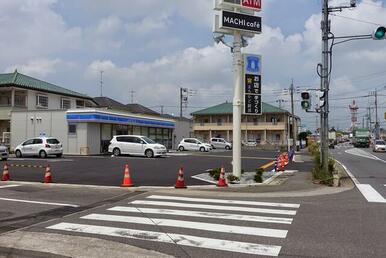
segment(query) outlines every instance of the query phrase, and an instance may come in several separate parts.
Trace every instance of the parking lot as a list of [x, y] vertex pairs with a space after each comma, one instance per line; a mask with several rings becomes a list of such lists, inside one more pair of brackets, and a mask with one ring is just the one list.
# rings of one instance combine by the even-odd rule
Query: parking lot
[[[17, 181], [42, 182], [44, 177], [45, 169], [46, 164], [50, 164], [54, 183], [113, 186], [118, 186], [122, 183], [125, 164], [129, 164], [130, 172], [133, 181], [136, 186], [173, 186], [176, 181], [178, 169], [182, 166], [184, 169], [185, 181], [187, 185], [204, 185], [208, 183], [191, 178], [194, 175], [205, 172], [205, 170], [223, 165], [227, 172], [231, 170], [232, 151], [221, 151], [215, 150], [207, 153], [195, 152], [173, 152], [164, 157], [156, 158], [151, 158], [127, 156], [111, 157], [113, 156], [65, 156], [62, 158], [53, 157], [44, 159], [36, 158], [17, 158], [11, 157], [8, 161], [11, 179]], [[272, 161], [276, 153], [272, 151], [243, 150], [242, 155], [242, 168], [246, 171], [253, 171], [257, 168]], [[3, 161], [0, 166], [5, 166]]]

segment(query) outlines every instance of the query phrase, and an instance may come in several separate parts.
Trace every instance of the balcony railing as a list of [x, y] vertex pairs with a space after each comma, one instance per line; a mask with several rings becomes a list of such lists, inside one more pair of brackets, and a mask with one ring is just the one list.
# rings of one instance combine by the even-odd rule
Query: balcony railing
[[[244, 122], [242, 123], [241, 124], [241, 129], [244, 130], [262, 130], [266, 129], [271, 130], [284, 130], [286, 127], [286, 123], [282, 122], [250, 122], [246, 123]], [[193, 125], [193, 129], [196, 130], [232, 130], [233, 126], [233, 123], [204, 123], [200, 122], [198, 123], [194, 123]]]

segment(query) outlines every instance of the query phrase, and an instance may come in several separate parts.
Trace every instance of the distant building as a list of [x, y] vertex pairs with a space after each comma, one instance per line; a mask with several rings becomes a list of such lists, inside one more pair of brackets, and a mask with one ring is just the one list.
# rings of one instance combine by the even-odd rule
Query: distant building
[[[299, 118], [295, 116], [295, 127], [292, 126], [292, 116], [288, 111], [263, 102], [262, 107], [262, 115], [243, 115], [241, 127], [242, 133], [242, 142], [255, 142], [263, 145], [282, 146], [287, 146], [289, 139], [292, 139], [292, 127], [298, 136], [298, 129], [300, 122]], [[208, 141], [211, 137], [220, 137], [232, 142], [232, 132], [233, 128], [232, 119], [233, 108], [232, 103], [226, 102], [221, 104], [217, 105], [192, 113], [194, 123], [193, 126], [194, 135], [204, 141]]]

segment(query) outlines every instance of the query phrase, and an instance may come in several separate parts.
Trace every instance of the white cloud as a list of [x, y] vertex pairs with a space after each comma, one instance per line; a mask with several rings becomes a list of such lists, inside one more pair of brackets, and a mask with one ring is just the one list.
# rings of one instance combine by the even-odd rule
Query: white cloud
[[26, 64], [20, 64], [11, 66], [6, 68], [5, 71], [10, 73], [16, 70], [17, 68], [18, 72], [19, 72], [30, 75], [30, 76], [45, 77], [49, 74], [51, 74], [57, 72], [56, 68], [62, 63], [59, 59], [50, 60], [46, 59], [35, 59], [37, 60], [32, 60], [30, 61]]
[[43, 56], [58, 54], [65, 50], [72, 50], [79, 47], [82, 33], [81, 29], [77, 27], [68, 27], [60, 16], [51, 9], [52, 5], [57, 1], [51, 0], [38, 0], [32, 1], [10, 0], [2, 0], [0, 3], [0, 35], [3, 35], [0, 41], [0, 47], [2, 50], [0, 53], [0, 60], [2, 60], [2, 64], [11, 64], [15, 62], [25, 62], [25, 60], [40, 58]]

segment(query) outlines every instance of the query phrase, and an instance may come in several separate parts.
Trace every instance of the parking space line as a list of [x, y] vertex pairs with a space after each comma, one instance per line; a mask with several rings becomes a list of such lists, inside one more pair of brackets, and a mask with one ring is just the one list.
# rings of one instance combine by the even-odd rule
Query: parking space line
[[45, 205], [60, 206], [75, 207], [79, 207], [79, 205], [70, 204], [58, 203], [46, 202], [36, 201], [24, 200], [18, 199], [4, 198], [0, 198], [0, 200], [6, 201], [17, 202], [26, 203], [41, 204]]
[[158, 226], [173, 227], [193, 229], [200, 230], [217, 232], [248, 235], [269, 237], [276, 238], [286, 238], [288, 231], [286, 230], [265, 228], [253, 227], [239, 226], [220, 224], [200, 222], [196, 222], [180, 220], [166, 219], [155, 218], [153, 217], [149, 218], [130, 216], [126, 216], [103, 214], [98, 214], [94, 213], [81, 217], [81, 219], [95, 220], [113, 222], [118, 222], [139, 224], [152, 225], [156, 224]]
[[[209, 155], [201, 154], [192, 154], [191, 156], [207, 157], [226, 158], [232, 158], [232, 156], [219, 155], [215, 155], [207, 154]], [[274, 158], [262, 157], [252, 157], [244, 156], [243, 158], [243, 156], [240, 158], [245, 159], [250, 159], [267, 160], [274, 160]]]
[[21, 185], [4, 185], [0, 186], [0, 188], [8, 188], [20, 186]]
[[242, 242], [199, 237], [187, 235], [157, 232], [113, 227], [89, 225], [70, 223], [60, 223], [46, 228], [51, 229], [62, 230], [66, 231], [84, 233], [89, 234], [106, 235], [114, 237], [122, 237], [126, 238], [151, 241], [156, 242], [160, 242], [185, 246], [213, 249], [223, 251], [227, 251], [257, 255], [274, 256], [278, 256], [281, 249], [281, 246], [259, 244]]

